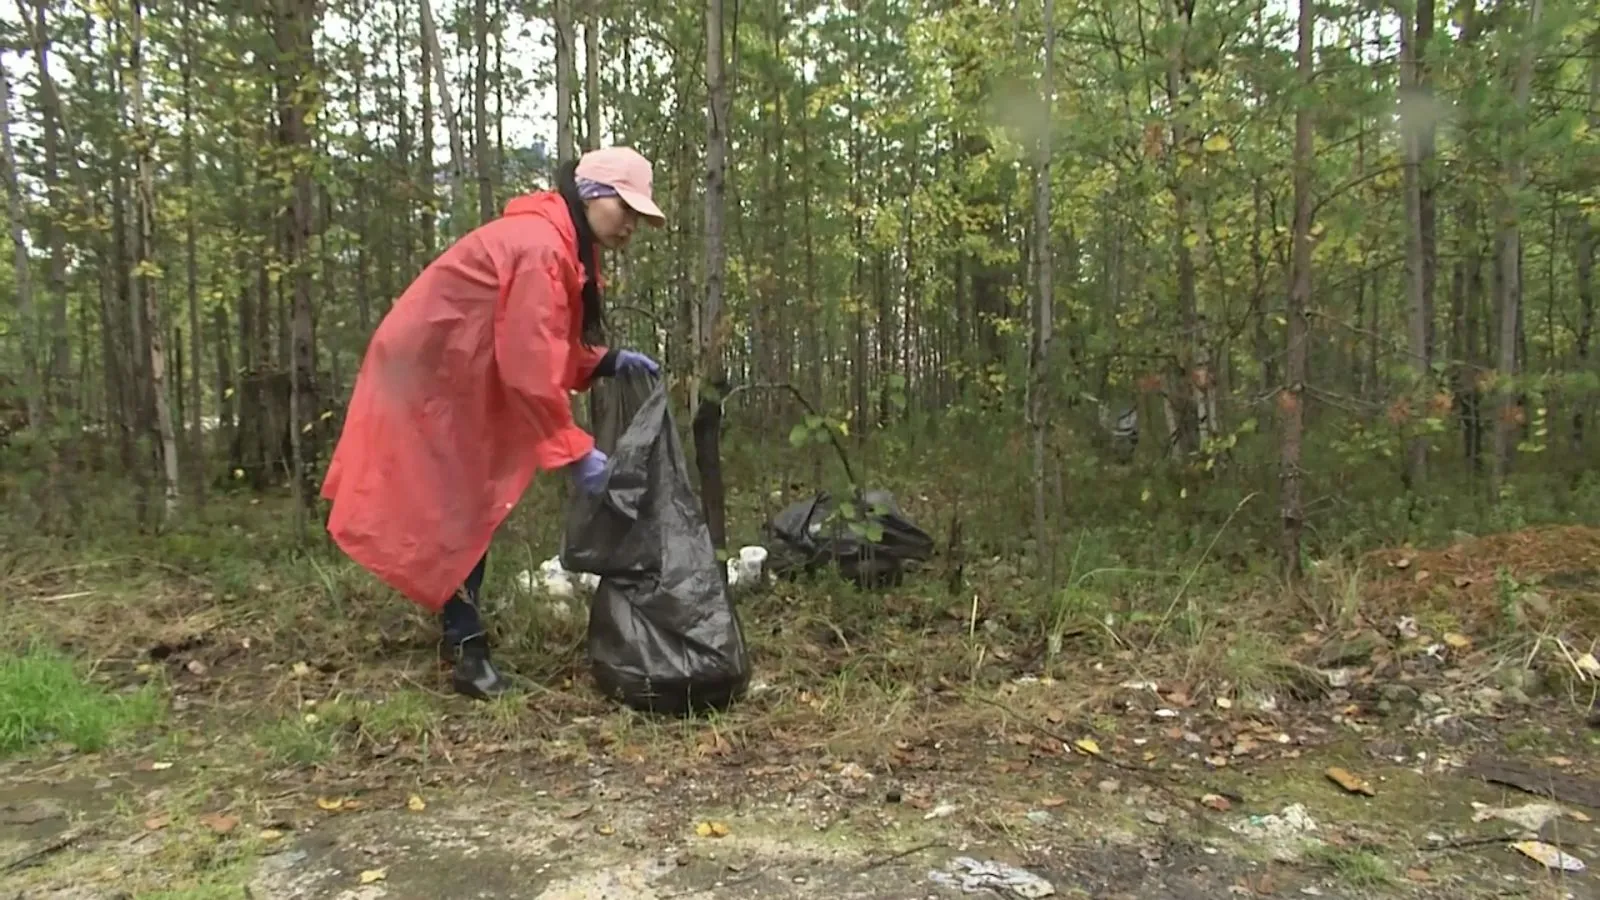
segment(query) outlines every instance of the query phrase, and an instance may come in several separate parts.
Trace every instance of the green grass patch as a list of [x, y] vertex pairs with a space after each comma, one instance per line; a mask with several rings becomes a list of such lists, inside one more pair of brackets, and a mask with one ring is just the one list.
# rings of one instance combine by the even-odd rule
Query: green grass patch
[[54, 650], [34, 646], [21, 653], [0, 650], [0, 755], [15, 754], [40, 743], [59, 742], [86, 753], [102, 750], [135, 731], [158, 722], [164, 713], [164, 703], [155, 685], [147, 684], [130, 693], [114, 693], [91, 681], [76, 662]]

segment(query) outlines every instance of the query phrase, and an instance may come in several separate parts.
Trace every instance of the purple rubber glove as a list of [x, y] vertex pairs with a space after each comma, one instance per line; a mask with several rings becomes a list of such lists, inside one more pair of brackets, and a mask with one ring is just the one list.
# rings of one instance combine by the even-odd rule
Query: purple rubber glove
[[659, 375], [660, 368], [658, 363], [645, 354], [633, 350], [623, 349], [618, 352], [615, 363], [616, 371], [619, 374], [638, 372], [645, 372], [652, 375]]
[[607, 479], [605, 468], [608, 460], [606, 454], [596, 448], [591, 450], [586, 455], [570, 465], [572, 476], [581, 491], [591, 495], [598, 495], [604, 491]]

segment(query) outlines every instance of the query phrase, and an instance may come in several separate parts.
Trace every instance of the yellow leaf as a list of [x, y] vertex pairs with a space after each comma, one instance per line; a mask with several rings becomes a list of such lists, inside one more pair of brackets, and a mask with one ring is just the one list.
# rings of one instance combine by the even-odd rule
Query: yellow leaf
[[1454, 649], [1460, 650], [1464, 650], [1472, 646], [1472, 642], [1470, 638], [1459, 633], [1450, 632], [1452, 633], [1446, 633], [1443, 637], [1444, 642]]
[[344, 805], [344, 800], [324, 797], [318, 797], [316, 801], [317, 807], [325, 811], [331, 812], [340, 810]]
[[701, 837], [712, 837], [719, 838], [728, 836], [730, 832], [728, 826], [720, 822], [708, 821], [704, 821], [697, 824], [695, 828], [696, 834]]
[[261, 840], [270, 842], [278, 840], [283, 836], [283, 832], [276, 829], [264, 829], [257, 834]]
[[1101, 751], [1096, 741], [1091, 738], [1082, 738], [1075, 741], [1074, 745], [1077, 749], [1086, 754], [1097, 756], [1101, 755]]
[[372, 884], [386, 879], [386, 869], [373, 869], [361, 872], [359, 876], [359, 880], [361, 884]]
[[419, 796], [414, 794], [409, 797], [407, 804], [407, 808], [413, 812], [420, 812], [426, 809], [426, 802]]
[[1216, 153], [1225, 152], [1232, 148], [1231, 140], [1224, 134], [1220, 133], [1216, 133], [1206, 139], [1203, 145], [1205, 150], [1209, 152]]

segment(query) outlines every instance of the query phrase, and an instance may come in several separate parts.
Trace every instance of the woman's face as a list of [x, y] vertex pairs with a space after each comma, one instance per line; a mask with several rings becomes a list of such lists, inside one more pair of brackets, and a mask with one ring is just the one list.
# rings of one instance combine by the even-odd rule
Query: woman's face
[[629, 241], [638, 221], [638, 214], [617, 196], [609, 196], [587, 201], [586, 209], [589, 223], [598, 243], [610, 250], [622, 250]]

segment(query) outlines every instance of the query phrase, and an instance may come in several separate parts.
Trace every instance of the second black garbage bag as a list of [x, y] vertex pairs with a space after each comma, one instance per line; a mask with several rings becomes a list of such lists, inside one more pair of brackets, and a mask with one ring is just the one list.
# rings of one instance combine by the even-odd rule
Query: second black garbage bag
[[604, 693], [639, 711], [673, 715], [724, 708], [742, 696], [750, 681], [750, 665], [739, 619], [728, 591], [676, 431], [664, 382], [648, 375], [619, 375], [593, 388], [596, 445], [610, 456], [606, 491], [592, 498], [574, 490], [568, 503], [561, 563], [569, 571], [593, 573], [601, 578], [589, 608], [588, 653], [595, 680]]

